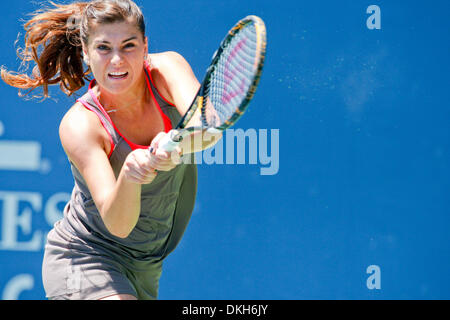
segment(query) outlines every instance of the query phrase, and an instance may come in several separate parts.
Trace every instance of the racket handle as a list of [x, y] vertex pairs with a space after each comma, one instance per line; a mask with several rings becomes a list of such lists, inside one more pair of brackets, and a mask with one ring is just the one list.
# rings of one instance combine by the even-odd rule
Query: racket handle
[[176, 130], [171, 130], [159, 141], [158, 146], [160, 148], [167, 152], [172, 152], [179, 144], [181, 140], [179, 141], [174, 141], [173, 139], [179, 132]]
[[213, 127], [209, 128], [205, 131], [212, 134], [217, 134], [223, 132], [223, 130], [217, 129]]

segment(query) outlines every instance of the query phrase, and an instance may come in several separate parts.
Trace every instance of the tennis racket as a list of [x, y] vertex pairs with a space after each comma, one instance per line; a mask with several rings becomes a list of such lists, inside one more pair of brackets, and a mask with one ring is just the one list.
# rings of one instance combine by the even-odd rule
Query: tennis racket
[[[159, 147], [168, 152], [172, 152], [183, 139], [195, 131], [205, 131], [213, 133], [218, 133], [232, 126], [244, 113], [254, 95], [261, 76], [266, 50], [266, 29], [262, 19], [254, 15], [250, 15], [239, 21], [228, 33], [213, 56], [211, 64], [207, 69], [205, 77], [197, 94], [188, 110], [182, 118], [176, 128], [170, 131], [159, 143]], [[185, 127], [198, 108], [201, 108], [201, 115], [202, 127]]]

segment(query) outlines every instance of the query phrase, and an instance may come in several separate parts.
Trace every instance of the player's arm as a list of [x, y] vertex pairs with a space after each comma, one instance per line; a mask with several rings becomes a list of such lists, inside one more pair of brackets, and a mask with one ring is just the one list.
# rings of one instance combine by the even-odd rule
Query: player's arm
[[[187, 111], [201, 86], [188, 62], [178, 53], [171, 51], [158, 56], [156, 67], [159, 75], [163, 80], [166, 85], [166, 91], [169, 95], [169, 97], [179, 112], [183, 116]], [[194, 132], [191, 136], [184, 139], [180, 146], [184, 154], [200, 151], [212, 146], [223, 137], [221, 133], [212, 134], [207, 132]], [[195, 126], [201, 126], [201, 110], [198, 108], [188, 123], [186, 127]]]
[[105, 225], [111, 234], [123, 238], [129, 234], [137, 223], [140, 211], [141, 184], [151, 182], [155, 176], [155, 172], [146, 163], [149, 153], [143, 150], [129, 154], [122, 168], [117, 180], [109, 162], [107, 149], [109, 139], [99, 120], [94, 113], [77, 104], [64, 116], [61, 122], [59, 131], [62, 145], [68, 157], [80, 172], [86, 182], [95, 203]]

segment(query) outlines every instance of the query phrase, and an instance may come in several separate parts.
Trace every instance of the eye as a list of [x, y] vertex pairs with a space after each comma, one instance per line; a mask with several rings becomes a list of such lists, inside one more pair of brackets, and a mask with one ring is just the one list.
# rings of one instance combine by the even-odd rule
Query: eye
[[135, 46], [135, 44], [133, 43], [127, 43], [124, 47], [125, 49], [130, 48], [134, 48]]
[[105, 51], [109, 50], [109, 47], [105, 45], [99, 45], [97, 48], [98, 50]]

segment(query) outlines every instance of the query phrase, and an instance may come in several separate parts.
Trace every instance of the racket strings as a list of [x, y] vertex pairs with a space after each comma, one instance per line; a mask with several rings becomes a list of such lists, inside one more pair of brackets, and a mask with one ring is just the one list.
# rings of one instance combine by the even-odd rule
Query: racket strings
[[231, 118], [238, 110], [242, 102], [246, 97], [252, 84], [254, 75], [256, 71], [256, 63], [258, 51], [257, 34], [254, 24], [248, 24], [239, 31], [236, 34], [224, 48], [222, 53], [211, 75], [210, 85], [207, 89], [206, 94], [210, 103], [206, 103], [206, 121], [209, 126], [217, 127], [223, 124]]

